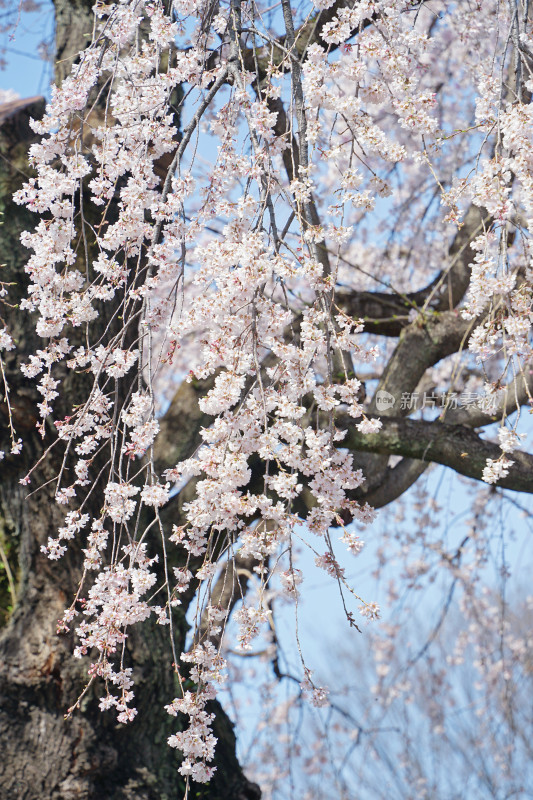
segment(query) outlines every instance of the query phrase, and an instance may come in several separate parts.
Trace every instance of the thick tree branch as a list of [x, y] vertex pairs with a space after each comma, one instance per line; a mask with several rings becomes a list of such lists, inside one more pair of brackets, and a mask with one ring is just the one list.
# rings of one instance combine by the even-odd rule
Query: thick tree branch
[[512, 414], [522, 407], [528, 405], [533, 407], [533, 381], [530, 375], [518, 375], [511, 383], [503, 387], [504, 391], [503, 399], [493, 413], [489, 414], [484, 410], [476, 405], [471, 405], [455, 409], [449, 409], [446, 413], [445, 421], [477, 428], [492, 424]]
[[[369, 406], [370, 413], [376, 413], [377, 391], [387, 391], [398, 401], [401, 393], [414, 391], [428, 368], [432, 366], [442, 359], [456, 352], [465, 345], [470, 333], [480, 320], [465, 320], [454, 310], [441, 313], [432, 313], [413, 323], [401, 333], [397, 346], [384, 371], [376, 392]], [[395, 412], [393, 407], [382, 413], [392, 416]], [[408, 414], [407, 410], [403, 413]]]
[[457, 307], [467, 291], [471, 274], [470, 265], [473, 255], [469, 244], [488, 222], [488, 217], [484, 218], [477, 206], [471, 205], [458, 232], [450, 245], [448, 263], [427, 286], [419, 290], [402, 294], [397, 292], [341, 291], [336, 294], [335, 302], [345, 313], [365, 321], [365, 331], [383, 336], [396, 337], [410, 324], [409, 312], [414, 310], [427, 313], [448, 311]]
[[[338, 415], [337, 422], [339, 427], [348, 429], [346, 444], [351, 450], [389, 455], [399, 455], [425, 462], [434, 462], [450, 467], [459, 473], [477, 480], [481, 479], [487, 459], [497, 460], [502, 454], [498, 445], [483, 439], [470, 428], [464, 425], [454, 425], [432, 421], [417, 420], [382, 417], [382, 429], [377, 434], [362, 434], [356, 428], [352, 419], [346, 415]], [[516, 451], [509, 456], [514, 463], [510, 468], [508, 476], [498, 481], [498, 486], [522, 492], [533, 493], [533, 454]]]
[[378, 480], [374, 479], [366, 480], [358, 493], [362, 499], [376, 509], [384, 507], [400, 497], [413, 485], [429, 466], [428, 462], [403, 457], [394, 467], [389, 467], [380, 474]]

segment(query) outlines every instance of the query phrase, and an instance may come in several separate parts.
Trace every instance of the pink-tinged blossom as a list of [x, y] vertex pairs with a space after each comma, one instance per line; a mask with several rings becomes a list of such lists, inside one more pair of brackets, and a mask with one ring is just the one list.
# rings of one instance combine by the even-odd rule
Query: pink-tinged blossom
[[92, 369], [96, 372], [103, 367], [106, 373], [112, 377], [116, 378], [124, 376], [133, 366], [138, 358], [138, 350], [128, 351], [117, 348], [110, 350], [106, 350], [102, 345], [95, 350]]
[[378, 432], [382, 426], [381, 420], [377, 419], [372, 419], [366, 418], [356, 425], [356, 427], [361, 433], [366, 434], [373, 434]]
[[315, 558], [315, 564], [333, 578], [343, 578], [345, 570], [338, 563], [334, 556], [332, 556], [329, 552]]
[[516, 431], [506, 427], [503, 427], [498, 430], [498, 438], [502, 452], [509, 453], [521, 446], [521, 441], [525, 436], [525, 434], [517, 434]]
[[361, 615], [370, 621], [376, 620], [380, 619], [381, 612], [378, 604], [374, 602], [370, 603], [366, 603], [363, 605], [359, 606], [359, 611]]
[[0, 349], [8, 350], [12, 350], [15, 346], [12, 338], [7, 331], [5, 327], [2, 329], [0, 329]]
[[354, 555], [358, 555], [362, 550], [365, 544], [365, 542], [359, 538], [356, 534], [345, 531], [341, 539], [346, 545], [349, 551]]
[[318, 708], [322, 707], [326, 707], [330, 705], [329, 696], [329, 688], [315, 685], [312, 679], [312, 671], [305, 667], [305, 677], [300, 686], [305, 697], [310, 701], [312, 705]]
[[158, 484], [147, 486], [144, 487], [141, 493], [141, 499], [144, 504], [154, 508], [158, 508], [164, 505], [168, 501], [169, 493], [169, 484], [164, 485]]
[[487, 463], [483, 470], [482, 476], [482, 480], [490, 484], [495, 484], [502, 478], [508, 476], [510, 467], [515, 463], [502, 455], [498, 460], [491, 459], [487, 459]]
[[115, 522], [125, 522], [129, 520], [135, 511], [136, 503], [132, 498], [140, 492], [140, 488], [130, 484], [110, 482], [105, 489], [106, 507], [106, 514]]
[[298, 586], [302, 584], [304, 578], [301, 570], [297, 568], [292, 568], [281, 573], [280, 576], [281, 585], [288, 596], [295, 598], [298, 596]]
[[316, 687], [312, 689], [311, 697], [311, 701], [312, 705], [318, 708], [322, 707], [326, 707], [330, 705], [329, 698], [329, 689], [326, 687]]

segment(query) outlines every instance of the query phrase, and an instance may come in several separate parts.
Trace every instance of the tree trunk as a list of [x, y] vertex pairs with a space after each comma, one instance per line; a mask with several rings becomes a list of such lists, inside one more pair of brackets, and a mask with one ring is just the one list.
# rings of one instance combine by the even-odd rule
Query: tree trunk
[[[58, 474], [53, 456], [42, 463], [28, 490], [19, 481], [43, 453], [43, 443], [35, 428], [37, 391], [20, 373], [20, 366], [39, 343], [27, 316], [6, 305], [0, 309], [0, 329], [6, 322], [18, 348], [3, 354], [11, 390], [10, 401], [18, 433], [24, 436], [24, 450], [18, 458], [7, 454], [0, 466], [0, 797], [15, 800], [182, 800], [185, 782], [178, 772], [179, 755], [166, 744], [167, 737], [176, 731], [176, 720], [162, 708], [177, 695], [167, 628], [147, 622], [128, 631], [127, 654], [135, 679], [138, 716], [129, 726], [117, 724], [114, 714], [98, 710], [98, 686], [91, 687], [70, 719], [63, 719], [68, 708], [75, 703], [87, 682], [86, 663], [73, 657], [74, 635], [57, 636], [56, 623], [73, 598], [81, 573], [78, 555], [68, 553], [60, 562], [50, 562], [39, 549], [63, 522], [63, 515], [54, 500], [55, 483], [44, 485]], [[0, 250], [0, 281], [12, 283], [8, 302], [17, 304], [26, 292], [24, 265], [27, 255], [19, 240], [20, 232], [35, 225], [35, 217], [10, 199], [28, 175], [27, 150], [34, 137], [28, 119], [43, 114], [44, 100], [35, 98], [0, 106]], [[218, 744], [215, 776], [207, 786], [194, 786], [193, 797], [216, 800], [253, 800], [260, 797], [259, 788], [246, 780], [235, 757], [235, 739], [231, 723], [216, 703]], [[57, 2], [57, 42], [63, 64], [83, 42], [83, 33], [91, 30], [90, 2], [63, 2]], [[4, 387], [0, 386], [0, 449], [9, 453], [10, 443]], [[80, 387], [71, 381], [64, 386], [62, 404], [65, 415], [76, 402]], [[177, 653], [183, 649], [186, 626], [184, 611], [176, 633]], [[103, 498], [94, 493], [92, 511], [97, 516]], [[28, 491], [39, 486], [45, 486], [32, 496]], [[48, 431], [45, 445], [53, 439]]]

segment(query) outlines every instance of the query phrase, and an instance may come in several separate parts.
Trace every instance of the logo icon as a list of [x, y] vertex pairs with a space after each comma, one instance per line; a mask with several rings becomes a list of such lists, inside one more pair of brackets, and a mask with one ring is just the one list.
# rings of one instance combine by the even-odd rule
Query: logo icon
[[392, 408], [395, 403], [395, 398], [392, 394], [387, 391], [383, 390], [378, 390], [376, 397], [376, 406], [378, 411], [380, 412], [384, 411], [388, 408]]

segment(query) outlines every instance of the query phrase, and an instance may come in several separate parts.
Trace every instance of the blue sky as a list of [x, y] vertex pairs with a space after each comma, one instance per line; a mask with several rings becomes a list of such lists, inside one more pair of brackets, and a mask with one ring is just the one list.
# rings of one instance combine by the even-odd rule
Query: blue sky
[[0, 55], [7, 61], [7, 69], [0, 72], [0, 88], [5, 90], [10, 89], [14, 91], [22, 97], [30, 97], [36, 95], [48, 93], [51, 76], [51, 64], [44, 61], [40, 56], [40, 46], [43, 42], [51, 43], [53, 39], [53, 16], [51, 6], [48, 0], [44, 0], [41, 10], [30, 14], [23, 13], [14, 32], [6, 31], [0, 34]]

